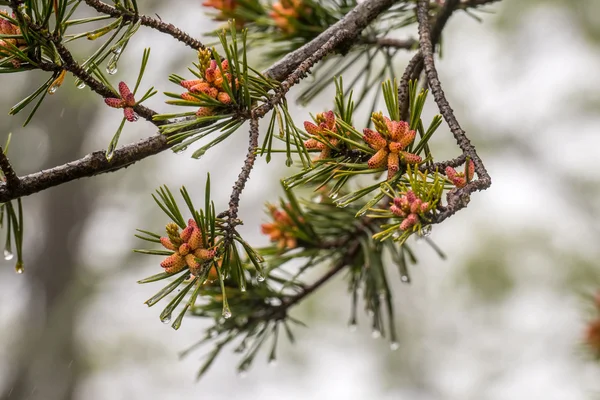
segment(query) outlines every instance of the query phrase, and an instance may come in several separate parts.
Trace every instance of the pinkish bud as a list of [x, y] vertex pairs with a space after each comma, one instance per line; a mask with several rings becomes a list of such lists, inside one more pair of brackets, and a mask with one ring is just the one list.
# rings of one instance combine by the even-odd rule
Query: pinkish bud
[[160, 240], [161, 244], [167, 249], [170, 250], [175, 251], [175, 246], [173, 245], [168, 237], [161, 237]]
[[138, 117], [134, 110], [130, 107], [126, 107], [125, 109], [124, 107], [124, 115], [126, 119], [130, 122], [134, 122], [138, 120]]
[[400, 229], [404, 231], [408, 230], [409, 229], [418, 223], [418, 216], [415, 214], [411, 213], [404, 219], [400, 225]]
[[115, 108], [123, 108], [125, 104], [123, 100], [122, 99], [114, 98], [105, 98], [104, 100], [106, 104], [110, 107]]

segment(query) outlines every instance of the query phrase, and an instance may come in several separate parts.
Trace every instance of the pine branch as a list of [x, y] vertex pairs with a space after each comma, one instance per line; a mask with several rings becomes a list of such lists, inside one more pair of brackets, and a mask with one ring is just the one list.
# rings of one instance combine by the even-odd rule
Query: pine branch
[[[76, 62], [68, 49], [61, 43], [59, 39], [41, 31], [43, 30], [38, 30], [39, 33], [49, 40], [52, 41], [63, 61], [62, 65], [46, 62], [40, 62], [41, 69], [48, 71], [54, 71], [67, 70], [82, 81], [95, 92], [104, 98], [108, 98], [115, 97], [117, 94], [96, 79]], [[138, 115], [157, 126], [160, 126], [168, 121], [155, 121], [151, 118], [157, 113], [153, 110], [141, 105], [137, 105], [133, 108]]]
[[[398, 92], [399, 101], [401, 112], [401, 119], [406, 120], [408, 113], [408, 82], [412, 80], [417, 80], [421, 74], [423, 67], [423, 58], [421, 50], [418, 51], [409, 62], [401, 79]], [[431, 39], [434, 46], [439, 42], [443, 30], [450, 17], [460, 2], [460, 0], [449, 0], [445, 2], [443, 9], [438, 14], [431, 36]], [[492, 0], [496, 2], [500, 0]]]
[[253, 115], [260, 118], [264, 116], [278, 104], [279, 104], [291, 87], [299, 82], [308, 75], [311, 68], [319, 61], [335, 50], [338, 46], [351, 37], [350, 33], [345, 30], [340, 30], [333, 35], [323, 46], [305, 60], [281, 83], [280, 88], [275, 95], [271, 97], [269, 101], [253, 110]]
[[[21, 185], [17, 188], [10, 188], [5, 184], [0, 184], [0, 202], [5, 202], [16, 198], [33, 194], [45, 189], [56, 186], [75, 180], [117, 170], [130, 165], [147, 157], [169, 149], [173, 144], [168, 143], [163, 135], [158, 134], [137, 143], [128, 145], [115, 151], [111, 162], [98, 158], [99, 154], [104, 155], [104, 151], [91, 153], [80, 159], [47, 170], [21, 177]], [[379, 15], [393, 4], [393, 0], [366, 0], [351, 11], [339, 21], [306, 45], [288, 55], [263, 72], [264, 75], [279, 81], [283, 81], [298, 68], [300, 64], [326, 45], [328, 41], [344, 30], [350, 32], [350, 38], [355, 37]], [[19, 1], [13, 0], [14, 8], [18, 8]], [[71, 68], [82, 76], [85, 76], [72, 65]], [[337, 45], [353, 42], [349, 39]], [[145, 107], [139, 111], [144, 112]]]
[[337, 34], [337, 32], [345, 30], [349, 32], [351, 36], [346, 43], [352, 44], [352, 39], [357, 37], [362, 31], [365, 28], [383, 12], [389, 8], [394, 2], [393, 0], [366, 0], [354, 8], [339, 21], [330, 27], [310, 42], [276, 62], [269, 70], [265, 72], [266, 76], [280, 81], [289, 75], [304, 61], [325, 45], [327, 41]]
[[475, 163], [475, 170], [479, 179], [470, 182], [463, 188], [450, 191], [447, 196], [448, 204], [443, 212], [436, 217], [436, 222], [441, 222], [461, 209], [467, 206], [471, 193], [487, 189], [491, 184], [491, 179], [474, 147], [461, 127], [455, 115], [446, 98], [440, 83], [435, 65], [433, 53], [433, 36], [430, 30], [428, 15], [428, 0], [418, 0], [417, 5], [417, 12], [419, 32], [420, 53], [423, 57], [423, 61], [426, 75], [429, 86], [440, 111], [454, 136], [458, 145], [466, 156]]
[[0, 167], [6, 179], [6, 186], [11, 189], [18, 188], [20, 184], [20, 180], [14, 170], [6, 155], [0, 146]]
[[257, 156], [256, 151], [258, 147], [259, 126], [258, 121], [258, 117], [253, 117], [250, 121], [249, 145], [247, 155], [243, 167], [233, 188], [229, 203], [229, 210], [227, 210], [229, 235], [232, 237], [233, 233], [232, 229], [235, 227], [235, 221], [237, 217], [241, 192], [242, 192], [253, 168]]
[[141, 25], [149, 27], [171, 36], [181, 42], [196, 50], [205, 49], [203, 44], [172, 24], [143, 15], [135, 14], [126, 14], [125, 12], [98, 0], [84, 0], [87, 5], [93, 8], [100, 13], [106, 14], [116, 18], [121, 17], [126, 21], [130, 21], [134, 23], [140, 21]]
[[419, 43], [415, 38], [401, 39], [382, 37], [378, 38], [365, 38], [360, 41], [360, 44], [366, 44], [373, 45], [384, 48], [386, 47], [389, 48], [401, 50], [409, 50]]

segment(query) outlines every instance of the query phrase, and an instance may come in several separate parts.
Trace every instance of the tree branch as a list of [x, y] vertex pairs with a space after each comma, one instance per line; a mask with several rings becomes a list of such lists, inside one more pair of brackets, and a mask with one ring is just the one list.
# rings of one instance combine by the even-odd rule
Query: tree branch
[[[398, 91], [400, 109], [401, 111], [401, 119], [405, 121], [408, 117], [408, 110], [409, 106], [408, 97], [408, 82], [411, 80], [417, 80], [421, 74], [423, 67], [423, 61], [422, 52], [420, 49], [409, 62], [401, 79]], [[431, 40], [434, 47], [439, 41], [443, 30], [450, 17], [458, 5], [461, 0], [447, 0], [444, 4], [444, 6], [437, 16], [431, 36]]]
[[436, 222], [440, 222], [452, 215], [459, 210], [467, 206], [470, 199], [469, 195], [473, 192], [487, 189], [491, 184], [491, 179], [480, 158], [455, 116], [453, 111], [448, 102], [439, 80], [434, 60], [432, 35], [430, 31], [428, 16], [428, 0], [418, 0], [417, 5], [417, 13], [419, 32], [420, 53], [423, 57], [423, 61], [428, 83], [434, 98], [443, 117], [448, 125], [464, 155], [470, 158], [474, 163], [478, 179], [471, 182], [461, 189], [453, 189], [447, 194], [448, 204], [445, 210], [437, 217]]
[[[163, 135], [158, 134], [137, 143], [127, 145], [115, 151], [111, 162], [106, 161], [103, 151], [91, 153], [82, 158], [60, 166], [22, 177], [18, 188], [10, 188], [5, 184], [0, 184], [0, 202], [5, 202], [16, 198], [33, 194], [45, 189], [75, 180], [117, 170], [130, 165], [140, 160], [168, 149], [172, 146]], [[351, 38], [356, 36], [380, 14], [393, 4], [394, 0], [366, 0], [351, 11], [339, 21], [304, 46], [289, 54], [262, 73], [275, 80], [282, 81], [292, 74], [300, 65], [304, 61], [325, 46], [327, 42], [343, 30], [350, 32], [350, 40], [338, 43], [338, 48], [343, 44], [351, 42]], [[100, 153], [104, 159], [99, 159]], [[93, 82], [88, 80], [87, 85]], [[81, 71], [77, 71], [82, 77]]]
[[20, 180], [13, 169], [11, 164], [8, 159], [3, 149], [0, 146], [0, 168], [5, 176], [6, 182], [6, 186], [10, 188], [17, 188], [20, 184]]
[[365, 38], [361, 39], [360, 44], [365, 44], [374, 45], [380, 47], [386, 47], [401, 50], [408, 50], [413, 49], [417, 44], [418, 46], [418, 42], [415, 38], [400, 39], [384, 37], [380, 37], [378, 38]]
[[205, 46], [199, 41], [195, 39], [172, 24], [168, 23], [168, 24], [156, 19], [143, 15], [128, 14], [116, 8], [98, 0], [84, 0], [86, 4], [101, 13], [115, 17], [123, 17], [124, 20], [129, 20], [135, 23], [139, 20], [141, 24], [169, 35], [181, 42], [196, 50], [205, 49]]

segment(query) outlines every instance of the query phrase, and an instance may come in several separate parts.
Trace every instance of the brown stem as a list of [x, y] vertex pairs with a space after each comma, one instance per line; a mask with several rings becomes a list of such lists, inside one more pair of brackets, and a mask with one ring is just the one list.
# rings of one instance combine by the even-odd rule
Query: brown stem
[[17, 188], [20, 184], [20, 180], [14, 170], [12, 166], [3, 149], [0, 146], [0, 168], [2, 171], [6, 180], [6, 186], [12, 189]]
[[233, 188], [230, 198], [229, 205], [229, 209], [227, 213], [228, 217], [228, 228], [233, 228], [235, 225], [235, 220], [237, 217], [241, 192], [242, 192], [253, 168], [256, 157], [256, 150], [258, 146], [259, 128], [258, 117], [253, 117], [250, 121], [249, 146], [244, 165]]
[[[422, 52], [419, 50], [409, 62], [405, 70], [401, 79], [398, 91], [400, 109], [401, 113], [401, 120], [408, 120], [409, 102], [408, 84], [410, 80], [417, 80], [421, 74], [423, 67], [423, 61]], [[431, 35], [431, 39], [434, 46], [439, 42], [443, 30], [450, 17], [455, 10], [459, 3], [459, 0], [447, 0], [438, 15]]]
[[380, 47], [384, 47], [401, 50], [410, 50], [414, 48], [418, 43], [417, 39], [412, 38], [404, 39], [400, 39], [384, 37], [380, 37], [378, 38], [365, 38], [361, 39], [360, 44], [364, 44], [373, 45]]
[[181, 42], [196, 50], [205, 49], [205, 46], [199, 41], [195, 39], [172, 24], [143, 15], [128, 14], [116, 8], [98, 0], [84, 0], [86, 4], [101, 13], [115, 17], [123, 17], [124, 20], [129, 20], [133, 22], [140, 21], [141, 25], [149, 27], [171, 36]]
[[429, 25], [428, 16], [428, 0], [418, 0], [417, 5], [417, 13], [419, 32], [420, 53], [423, 55], [423, 61], [428, 83], [431, 91], [441, 113], [449, 127], [464, 155], [470, 158], [474, 163], [478, 179], [471, 182], [461, 189], [454, 189], [447, 194], [448, 204], [444, 212], [438, 215], [436, 222], [440, 222], [452, 215], [462, 208], [466, 207], [470, 199], [470, 194], [474, 192], [487, 189], [491, 184], [491, 179], [474, 147], [461, 127], [455, 115], [446, 98], [439, 79], [434, 60], [432, 36]]

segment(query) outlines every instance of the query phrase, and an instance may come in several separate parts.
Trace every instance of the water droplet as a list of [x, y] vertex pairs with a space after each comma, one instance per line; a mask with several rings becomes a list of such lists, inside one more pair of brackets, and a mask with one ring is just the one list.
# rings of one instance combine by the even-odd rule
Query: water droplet
[[228, 307], [224, 307], [222, 312], [222, 316], [226, 319], [228, 319], [233, 315]]
[[265, 281], [265, 276], [262, 274], [258, 274], [257, 276], [257, 280], [258, 282], [262, 282]]
[[374, 314], [373, 310], [369, 309], [368, 311], [367, 309], [367, 314], [369, 317], [373, 317], [374, 315]]
[[112, 53], [116, 55], [120, 55], [125, 45], [121, 44], [117, 46], [116, 46], [111, 49]]
[[276, 359], [273, 358], [268, 361], [268, 365], [271, 367], [275, 367], [277, 366], [277, 362]]
[[323, 200], [323, 196], [319, 194], [314, 197], [313, 197], [312, 201], [314, 202], [319, 203]]
[[390, 345], [390, 347], [391, 351], [395, 351], [399, 349], [399, 343], [397, 342], [392, 342]]
[[430, 225], [426, 225], [428, 226], [424, 226], [421, 231], [421, 235], [424, 237], [426, 237], [430, 236], [432, 231], [432, 226]]
[[244, 286], [240, 288], [241, 292], [246, 292], [247, 290], [248, 289]]
[[393, 233], [392, 236], [395, 239], [399, 238], [401, 236], [400, 232], [397, 231]]
[[285, 162], [286, 166], [288, 167], [292, 166], [293, 162], [294, 161], [290, 158], [287, 158]]
[[373, 339], [377, 339], [381, 337], [381, 332], [377, 329], [373, 329], [372, 333], [371, 335]]
[[4, 252], [4, 259], [8, 261], [9, 260], [13, 259], [14, 255], [9, 249], [5, 249]]
[[357, 331], [357, 326], [356, 322], [351, 322], [348, 326], [349, 331], [352, 332], [352, 333]]
[[330, 194], [329, 198], [332, 200], [334, 200], [338, 197], [338, 193], [337, 192], [335, 193]]
[[23, 274], [24, 272], [24, 268], [22, 263], [18, 262], [15, 267], [16, 272], [19, 274]]
[[111, 161], [114, 155], [114, 149], [109, 149], [111, 150], [107, 150], [106, 155], [106, 157], [107, 161]]
[[243, 379], [246, 378], [247, 374], [248, 373], [244, 370], [239, 370], [238, 373], [239, 378]]
[[117, 66], [118, 58], [113, 57], [109, 62], [107, 65], [106, 70], [109, 75], [113, 75], [117, 73], [118, 69], [118, 64]]
[[48, 94], [52, 94], [56, 93], [57, 90], [60, 85], [56, 84], [53, 84], [49, 86], [47, 90]]
[[77, 80], [76, 83], [76, 88], [79, 89], [84, 89], [86, 85], [85, 84], [82, 80]]
[[161, 323], [162, 321], [165, 325], [166, 324], [170, 323], [171, 319], [171, 315], [170, 313], [166, 315], [160, 317]]
[[209, 334], [210, 337], [213, 338], [217, 336], [218, 334], [219, 333], [215, 330], [211, 330]]
[[409, 282], [410, 279], [409, 278], [407, 275], [402, 275], [401, 277], [401, 281], [404, 282]]

